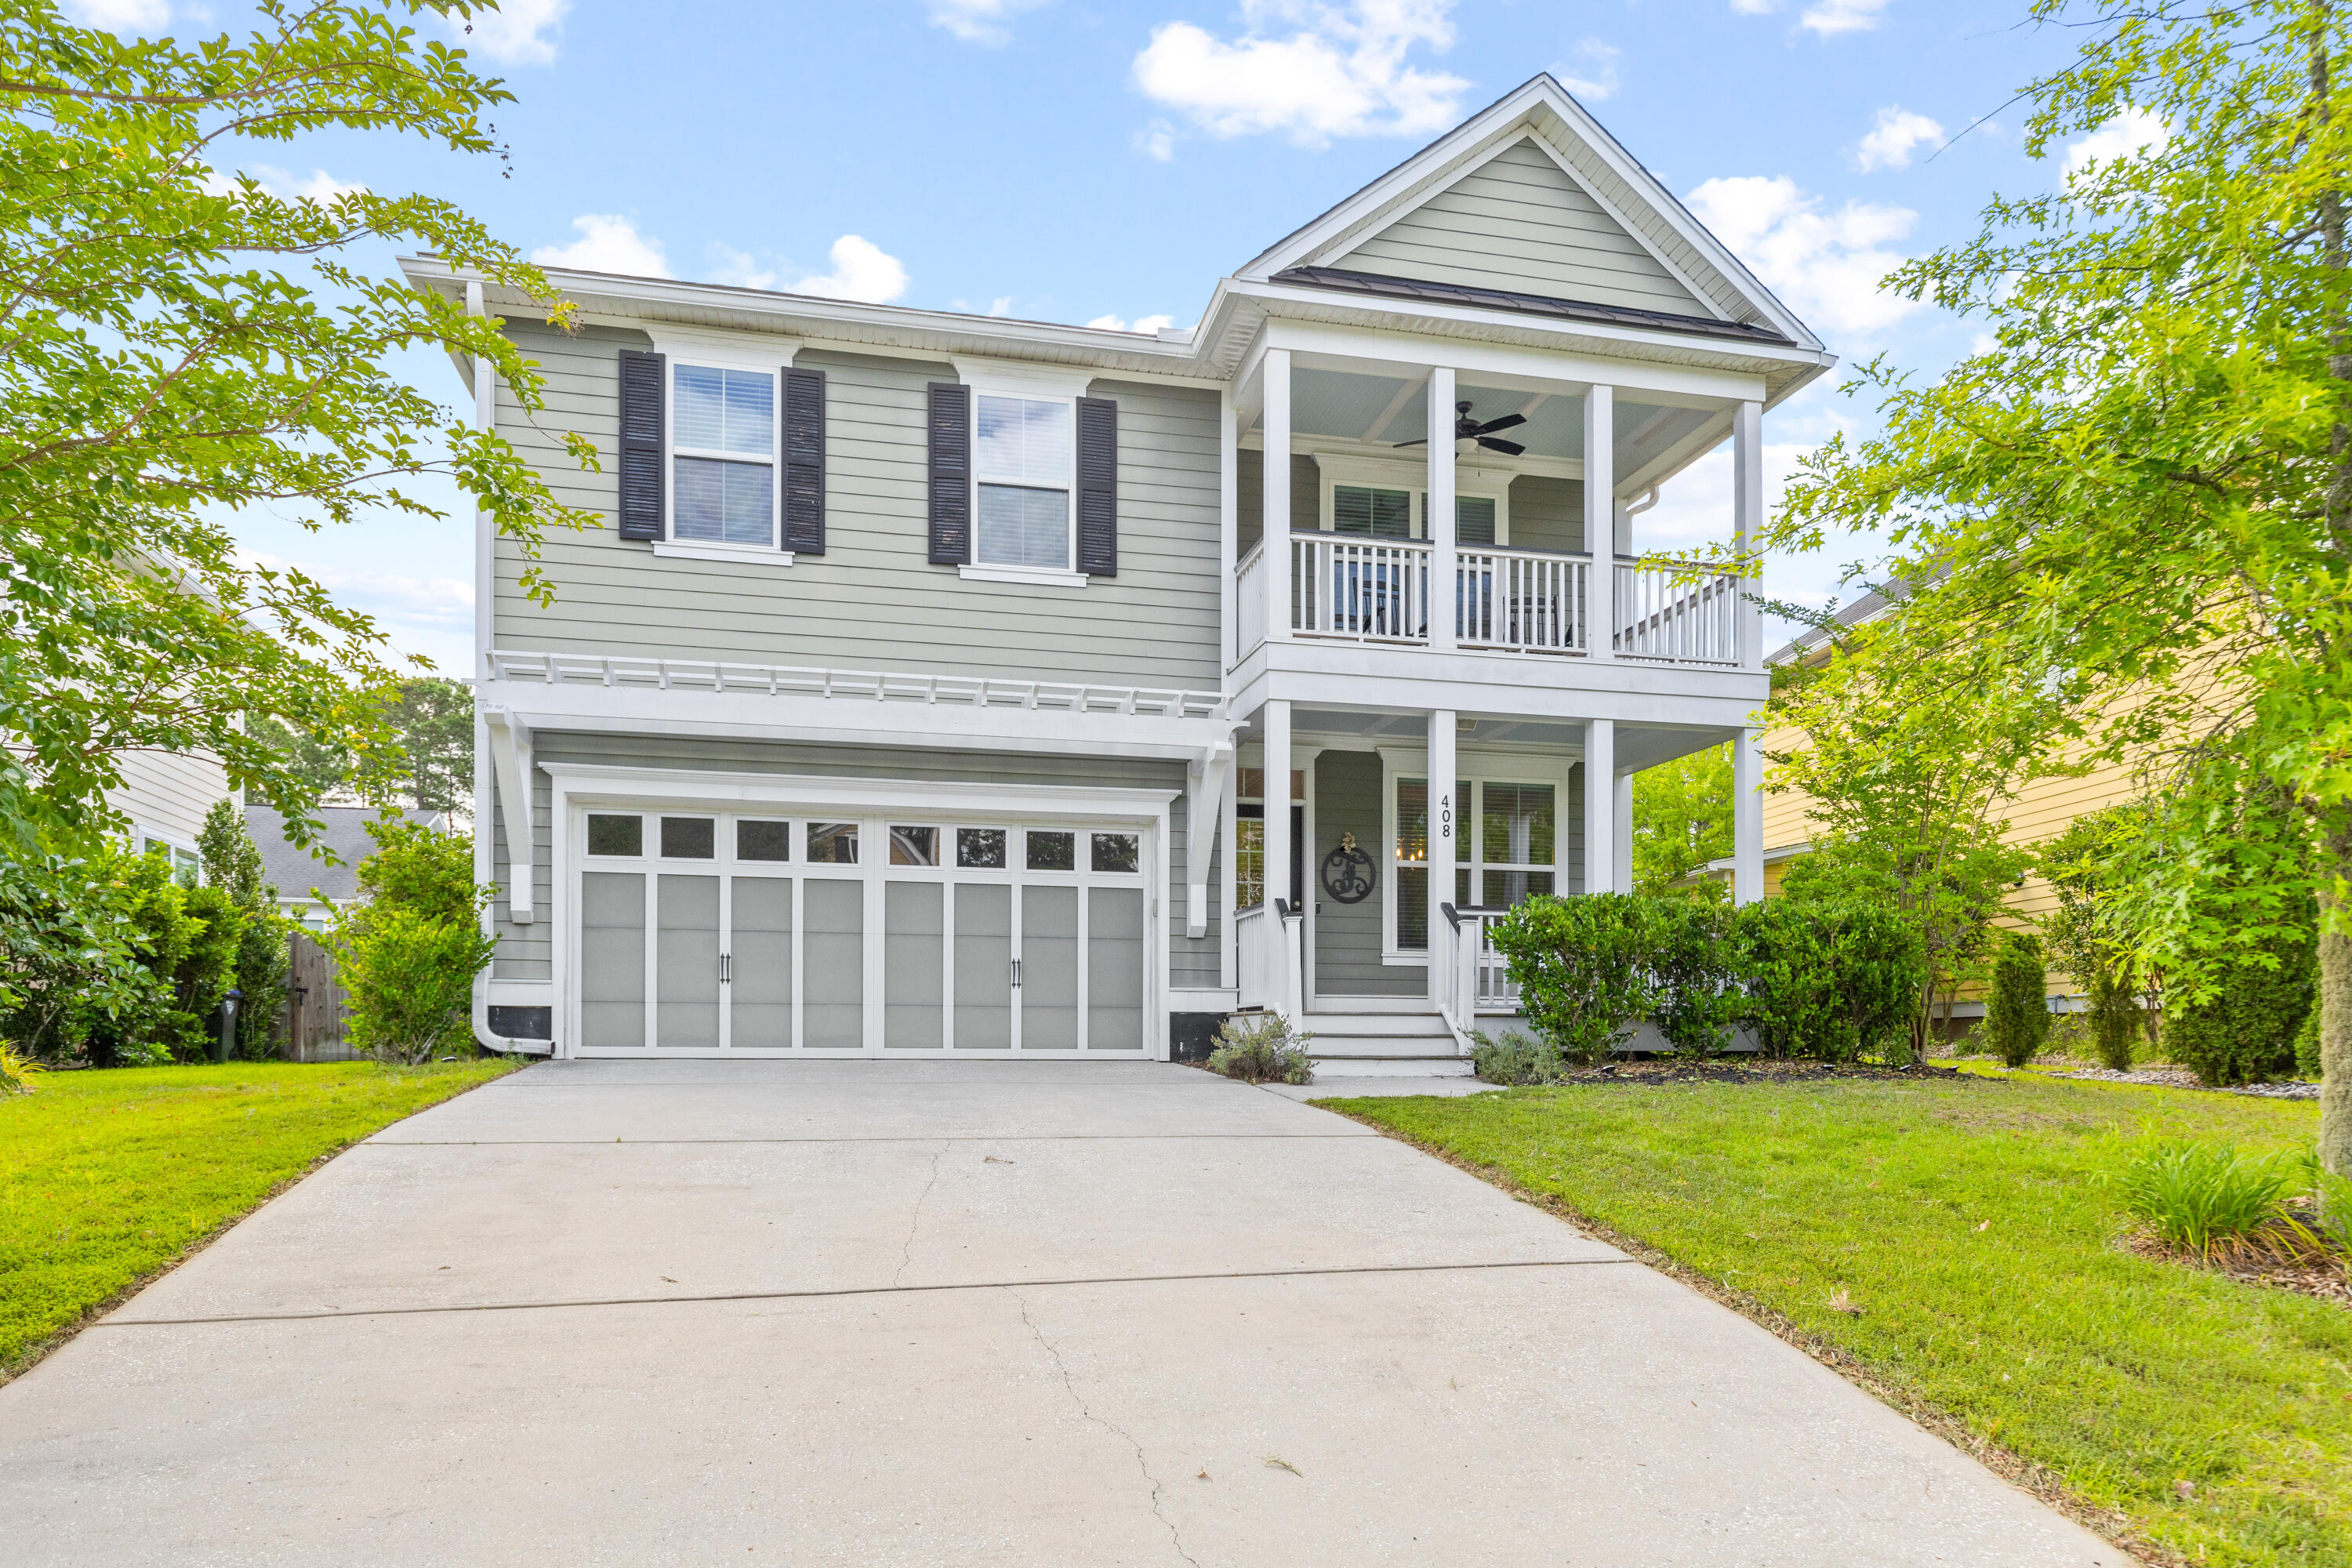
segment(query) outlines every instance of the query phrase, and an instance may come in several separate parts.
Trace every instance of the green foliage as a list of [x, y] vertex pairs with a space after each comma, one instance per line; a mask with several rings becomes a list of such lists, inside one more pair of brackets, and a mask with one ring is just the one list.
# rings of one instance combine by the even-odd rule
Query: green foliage
[[16, 1047], [5, 1040], [0, 1040], [0, 1096], [34, 1092], [33, 1076], [43, 1070], [42, 1064], [36, 1059], [19, 1053]]
[[234, 966], [236, 988], [241, 993], [236, 1038], [237, 1056], [249, 1060], [266, 1059], [279, 1054], [279, 1037], [286, 1025], [290, 968], [289, 937], [299, 925], [277, 909], [277, 889], [265, 881], [261, 857], [247, 830], [243, 812], [232, 801], [223, 800], [211, 808], [198, 840], [205, 881], [227, 896], [242, 921]]
[[491, 962], [497, 941], [480, 931], [480, 916], [494, 890], [473, 883], [471, 839], [388, 816], [367, 827], [380, 847], [359, 866], [358, 880], [367, 901], [337, 910], [328, 940], [335, 952], [338, 975], [348, 997], [348, 1036], [353, 1047], [388, 1061], [419, 1062], [445, 1050], [465, 1050], [472, 1045], [471, 1005], [473, 977]]
[[2290, 934], [2218, 969], [2209, 995], [2178, 994], [2168, 1002], [2162, 1021], [2159, 1042], [2169, 1059], [2196, 1072], [2207, 1083], [2217, 1086], [2278, 1079], [2296, 1070], [2296, 1037], [2315, 1008], [2316, 963], [2314, 941]]
[[0, 1037], [37, 1058], [58, 1062], [84, 1052], [91, 1027], [145, 1016], [164, 1006], [163, 984], [136, 953], [129, 889], [116, 879], [128, 857], [108, 846], [92, 858], [15, 859], [0, 855]]
[[418, 676], [398, 680], [378, 695], [377, 715], [389, 731], [392, 745], [359, 755], [348, 745], [299, 733], [264, 715], [252, 722], [289, 759], [288, 767], [322, 800], [336, 796], [366, 801], [404, 799], [419, 809], [457, 813], [471, 804], [475, 697], [466, 683], [441, 677]]
[[1490, 930], [1492, 945], [1506, 957], [1521, 990], [1521, 1005], [1531, 1023], [1564, 1058], [1580, 1066], [1605, 1061], [1649, 1013], [1653, 991], [1644, 967], [1654, 944], [1657, 900], [1635, 895], [1606, 893], [1570, 898], [1533, 898], [1519, 904]]
[[1497, 1041], [1479, 1031], [1472, 1030], [1474, 1075], [1482, 1081], [1507, 1086], [1555, 1083], [1563, 1080], [1569, 1066], [1550, 1043], [1513, 1030]]
[[1307, 1047], [1313, 1036], [1295, 1032], [1286, 1018], [1271, 1012], [1230, 1017], [1219, 1029], [1217, 1045], [1205, 1063], [1212, 1072], [1254, 1083], [1276, 1082], [1303, 1086], [1312, 1080], [1312, 1068]]
[[1727, 742], [1634, 773], [1633, 787], [1632, 853], [1635, 891], [1659, 894], [1686, 875], [1733, 852], [1731, 745]]
[[1658, 899], [1651, 904], [1649, 939], [1644, 967], [1652, 990], [1646, 1016], [1678, 1055], [1705, 1058], [1723, 1050], [1745, 1009], [1744, 978], [1736, 963], [1735, 913], [1729, 906], [1709, 900]]
[[[2123, 7], [2036, 0], [2036, 18], [2075, 25], [2076, 58], [2027, 87], [2022, 147], [2041, 158], [2127, 114], [2163, 126], [2163, 136], [2136, 152], [2081, 163], [2040, 195], [1994, 201], [1975, 240], [1906, 264], [1886, 283], [1896, 294], [1975, 319], [1981, 345], [1929, 383], [1874, 362], [1859, 379], [1879, 394], [1879, 437], [1816, 447], [1753, 549], [1801, 550], [1863, 534], [1890, 541], [1889, 574], [1939, 581], [1879, 637], [1880, 663], [1899, 669], [1917, 646], [1960, 644], [2021, 683], [2060, 671], [2081, 759], [2125, 762], [2145, 773], [2166, 818], [2128, 922], [2133, 948], [2176, 989], [2206, 990], [2205, 967], [2283, 935], [2315, 890], [2331, 931], [2346, 931], [2352, 878], [2352, 354], [2346, 198], [2352, 174], [2352, 8], [2316, 0], [2146, 0]], [[2352, 1016], [2322, 1019], [2322, 1148], [2331, 1170], [2352, 1167]], [[2273, 794], [2278, 810], [2240, 810], [2259, 787]], [[1932, 704], [1931, 720], [1957, 714], [1971, 693]], [[2331, 943], [2329, 964], [2352, 964], [2352, 944]]]
[[93, 1017], [85, 1009], [66, 1034], [94, 1066], [121, 1067], [203, 1060], [213, 1054], [215, 1036], [209, 1016], [233, 982], [243, 925], [239, 910], [218, 888], [185, 888], [174, 877], [167, 857], [107, 849], [94, 862], [104, 875], [91, 884], [91, 896], [110, 907], [110, 917], [122, 922], [130, 955], [146, 973], [139, 1004]]
[[[373, 757], [394, 743], [378, 693], [394, 679], [381, 629], [299, 569], [242, 558], [226, 521], [245, 506], [266, 505], [310, 525], [441, 516], [422, 495], [448, 481], [522, 554], [521, 591], [544, 603], [551, 593], [535, 561], [547, 530], [593, 525], [592, 514], [561, 504], [507, 439], [410, 388], [393, 365], [418, 349], [485, 363], [528, 415], [543, 409], [542, 377], [488, 317], [467, 315], [460, 299], [383, 275], [391, 249], [429, 252], [563, 325], [572, 318], [541, 273], [449, 202], [417, 195], [279, 195], [266, 184], [269, 145], [321, 133], [391, 132], [460, 154], [489, 154], [496, 143], [482, 118], [512, 95], [405, 22], [471, 13], [466, 0], [331, 0], [295, 6], [261, 0], [251, 34], [182, 43], [71, 26], [47, 0], [19, 0], [0, 35], [0, 286], [8, 349], [0, 364], [0, 827], [23, 857], [87, 844], [120, 819], [105, 803], [131, 752], [208, 752], [223, 759], [233, 784], [286, 811], [299, 834], [319, 793], [286, 733]], [[571, 455], [593, 468], [593, 447], [571, 435]]]
[[2046, 969], [2041, 941], [2026, 932], [2004, 931], [2000, 937], [1984, 1021], [1988, 1047], [2007, 1067], [2021, 1068], [2043, 1049], [2050, 1035], [2051, 1018], [2047, 1005]]
[[2166, 1247], [2210, 1260], [2265, 1226], [2289, 1218], [2288, 1203], [2298, 1192], [2306, 1164], [2297, 1156], [2280, 1153], [2259, 1156], [2242, 1154], [2229, 1143], [2165, 1139], [2133, 1152], [2116, 1184], [2127, 1214], [2147, 1227]]
[[2040, 847], [2040, 862], [2057, 896], [2058, 907], [2043, 921], [2043, 933], [2053, 958], [2084, 992], [2088, 1044], [2102, 1065], [2116, 1071], [2129, 1070], [2138, 1041], [2154, 1022], [2140, 1002], [2140, 968], [2119, 912], [2131, 895], [2134, 870], [2129, 862], [2130, 847], [2148, 818], [2146, 809], [2131, 806], [2077, 816], [2065, 832]]
[[1765, 1056], [1847, 1062], [1867, 1056], [1907, 1061], [1924, 962], [1917, 930], [1883, 902], [1783, 897], [1741, 907], [1734, 930], [1735, 959], [1745, 993], [1741, 1013]]

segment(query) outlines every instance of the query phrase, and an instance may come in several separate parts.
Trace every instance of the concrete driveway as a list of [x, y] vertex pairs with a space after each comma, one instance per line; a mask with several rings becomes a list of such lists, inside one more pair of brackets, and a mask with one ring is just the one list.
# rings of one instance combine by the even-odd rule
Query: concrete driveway
[[1136, 1064], [608, 1063], [543, 1064], [403, 1122], [341, 1156], [0, 1394], [0, 1534], [9, 1563], [1736, 1564], [2118, 1564], [2128, 1560], [1742, 1319], [1469, 1176], [1325, 1111], [1183, 1068]]

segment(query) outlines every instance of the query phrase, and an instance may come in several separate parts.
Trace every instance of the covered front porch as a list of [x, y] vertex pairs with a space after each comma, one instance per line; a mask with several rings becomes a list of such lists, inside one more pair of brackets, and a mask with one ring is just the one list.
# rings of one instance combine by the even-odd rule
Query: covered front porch
[[[1749, 792], [1734, 814], [1741, 852], [1761, 848], [1751, 732], [1744, 723], [1485, 714], [1451, 708], [1410, 711], [1274, 699], [1261, 702], [1242, 736], [1225, 840], [1233, 845], [1232, 894], [1238, 1005], [1282, 1012], [1316, 1036], [1315, 1056], [1428, 1064], [1465, 1055], [1472, 1029], [1496, 1033], [1518, 1026], [1519, 997], [1486, 933], [1511, 908], [1531, 897], [1630, 890], [1633, 778], [1643, 770], [1728, 742]], [[1737, 890], [1743, 902], [1761, 890], [1752, 878]]]

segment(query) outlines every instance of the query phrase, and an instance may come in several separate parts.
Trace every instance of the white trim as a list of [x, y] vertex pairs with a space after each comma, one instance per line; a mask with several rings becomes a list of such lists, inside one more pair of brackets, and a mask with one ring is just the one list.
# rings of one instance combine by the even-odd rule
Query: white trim
[[541, 761], [538, 767], [562, 784], [573, 805], [636, 803], [647, 810], [672, 801], [703, 802], [711, 811], [743, 804], [848, 813], [844, 818], [890, 812], [982, 816], [1080, 816], [1134, 821], [1164, 811], [1181, 791], [1138, 787], [938, 783], [873, 777], [819, 776]]
[[683, 358], [689, 363], [710, 364], [722, 368], [773, 372], [791, 364], [803, 343], [802, 338], [750, 334], [740, 329], [698, 328], [679, 323], [661, 322], [647, 328], [655, 351], [673, 360]]
[[[661, 460], [664, 491], [663, 540], [654, 542], [657, 552], [664, 542], [686, 547], [777, 553], [782, 540], [783, 389], [781, 366], [772, 361], [730, 358], [725, 351], [688, 346], [665, 352], [662, 380], [664, 445]], [[674, 389], [678, 370], [688, 367], [766, 375], [771, 383], [771, 445], [766, 456], [688, 447], [678, 443]], [[770, 476], [770, 512], [767, 539], [761, 544], [677, 539], [680, 521], [674, 466], [680, 456], [691, 459], [766, 467]], [[733, 559], [723, 555], [705, 559]]]
[[[1409, 499], [1410, 538], [1422, 542], [1429, 538], [1426, 507], [1427, 465], [1410, 459], [1305, 451], [1317, 458], [1320, 485], [1319, 511], [1316, 525], [1318, 531], [1333, 532], [1336, 521], [1335, 489], [1341, 486], [1407, 491]], [[1491, 499], [1496, 504], [1496, 535], [1492, 548], [1509, 548], [1509, 487], [1515, 473], [1489, 465], [1456, 462], [1455, 468], [1455, 499]]]
[[699, 541], [679, 541], [665, 539], [652, 542], [652, 553], [658, 557], [719, 561], [738, 564], [790, 567], [794, 563], [794, 552], [767, 546], [730, 544]]
[[983, 386], [1004, 395], [1016, 395], [1038, 400], [1074, 399], [1085, 395], [1100, 373], [1089, 367], [1045, 364], [1029, 362], [955, 355], [948, 356], [961, 382], [973, 388], [975, 396]]
[[[1550, 867], [1556, 896], [1570, 889], [1570, 840], [1568, 807], [1578, 755], [1573, 749], [1550, 748], [1538, 752], [1493, 750], [1456, 743], [1455, 783], [1469, 782], [1475, 799], [1457, 807], [1458, 830], [1469, 853], [1455, 868], [1470, 871], [1472, 903], [1480, 901], [1482, 874], [1487, 869], [1481, 827], [1485, 788], [1488, 784], [1548, 784], [1554, 789], [1554, 859]], [[1427, 747], [1404, 743], [1376, 746], [1381, 763], [1382, 900], [1380, 956], [1382, 966], [1427, 968], [1427, 950], [1407, 951], [1395, 946], [1397, 869], [1412, 863], [1398, 861], [1397, 783], [1403, 777], [1421, 776], [1427, 782]], [[1533, 863], [1501, 863], [1506, 869], [1539, 870]]]
[[[971, 555], [964, 575], [976, 567], [987, 573], [1018, 573], [1025, 575], [977, 579], [1060, 586], [1084, 586], [1083, 575], [1073, 569], [1077, 551], [1077, 425], [1076, 401], [1083, 393], [1056, 390], [1067, 378], [1026, 375], [1026, 367], [1012, 367], [1013, 374], [999, 374], [1002, 368], [975, 361], [959, 362], [959, 374], [970, 395], [971, 458], [969, 503], [971, 532]], [[1025, 477], [1011, 478], [983, 474], [980, 458], [980, 399], [990, 396], [1017, 401], [1063, 405], [1066, 421], [1067, 458], [1061, 486], [1039, 483]], [[979, 561], [982, 490], [992, 485], [1000, 488], [1061, 491], [1065, 501], [1065, 566], [1056, 569]]]
[[1067, 588], [1085, 588], [1088, 582], [1087, 574], [1075, 570], [965, 563], [959, 566], [959, 576], [967, 580]]

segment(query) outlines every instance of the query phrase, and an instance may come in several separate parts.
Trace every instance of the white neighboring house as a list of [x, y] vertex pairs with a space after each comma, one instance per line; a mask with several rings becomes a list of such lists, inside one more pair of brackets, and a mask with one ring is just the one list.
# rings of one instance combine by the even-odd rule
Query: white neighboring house
[[[278, 888], [278, 909], [315, 933], [326, 930], [333, 910], [362, 901], [358, 885], [358, 866], [377, 848], [366, 825], [383, 819], [382, 808], [368, 806], [320, 806], [313, 813], [324, 825], [319, 840], [334, 853], [340, 864], [331, 865], [286, 837], [283, 814], [268, 806], [249, 805], [244, 808], [247, 830], [260, 854], [266, 880]], [[411, 809], [398, 815], [438, 830], [447, 826], [446, 815], [439, 812]]]
[[[1484, 931], [1519, 899], [1629, 887], [1631, 774], [1727, 739], [1736, 748], [1738, 897], [1762, 890], [1754, 712], [1768, 696], [1758, 613], [1738, 580], [1645, 560], [1641, 516], [1675, 476], [1727, 444], [1732, 472], [1726, 535], [1762, 522], [1764, 415], [1834, 363], [1822, 343], [1550, 77], [1537, 77], [1216, 283], [1197, 326], [1145, 335], [558, 268], [550, 276], [582, 311], [576, 336], [545, 329], [527, 304], [426, 257], [402, 263], [410, 281], [493, 314], [548, 378], [549, 415], [527, 420], [483, 366], [465, 364], [477, 413], [535, 458], [555, 491], [608, 521], [544, 547], [559, 601], [542, 610], [516, 593], [520, 557], [483, 521], [478, 532], [478, 855], [499, 955], [477, 991], [476, 1028], [488, 1044], [568, 1056], [1167, 1058], [1234, 1009], [1278, 1008], [1353, 1070], [1464, 1071], [1469, 1030], [1507, 1023], [1517, 1005]], [[557, 444], [567, 426], [597, 443], [604, 471], [582, 475]]]
[[165, 852], [181, 879], [193, 881], [201, 869], [198, 837], [208, 812], [222, 799], [234, 797], [224, 765], [209, 753], [174, 753], [142, 751], [129, 753], [122, 759], [122, 786], [107, 793], [107, 803], [130, 820], [129, 841], [139, 852]]

